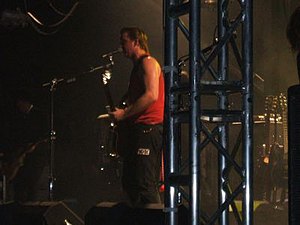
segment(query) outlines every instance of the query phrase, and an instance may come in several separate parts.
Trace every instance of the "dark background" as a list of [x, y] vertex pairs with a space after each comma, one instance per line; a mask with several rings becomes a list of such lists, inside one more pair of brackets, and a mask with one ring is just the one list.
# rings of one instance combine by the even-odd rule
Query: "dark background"
[[[1, 97], [12, 99], [20, 94], [31, 100], [35, 106], [47, 111], [50, 105], [50, 88], [41, 86], [55, 78], [62, 78], [66, 79], [76, 77], [77, 81], [69, 84], [61, 83], [57, 86], [54, 99], [55, 113], [55, 129], [57, 133], [57, 143], [55, 151], [55, 172], [57, 176], [57, 198], [62, 199], [74, 198], [80, 201], [85, 209], [102, 200], [113, 200], [118, 198], [118, 183], [113, 177], [108, 178], [100, 174], [98, 153], [99, 147], [99, 131], [102, 125], [96, 118], [99, 114], [105, 113], [106, 100], [100, 82], [100, 72], [84, 73], [94, 67], [102, 65], [107, 62], [101, 58], [102, 54], [118, 48], [119, 44], [119, 30], [124, 26], [141, 26], [148, 34], [151, 53], [163, 64], [163, 13], [162, 0], [112, 0], [108, 1], [92, 0], [81, 1], [69, 18], [59, 26], [54, 28], [49, 26], [64, 18], [49, 8], [47, 1], [27, 0], [27, 9], [39, 18], [46, 26], [33, 25], [26, 20], [23, 24], [7, 24], [2, 22], [0, 26], [0, 65]], [[285, 30], [289, 15], [298, 4], [300, 0], [267, 0], [265, 1], [254, 1], [254, 68], [254, 72], [264, 79], [264, 90], [254, 94], [258, 99], [267, 95], [277, 95], [281, 92], [286, 93], [287, 87], [298, 83], [295, 55], [291, 51], [285, 36]], [[111, 89], [114, 100], [118, 101], [126, 89], [131, 63], [120, 54], [114, 57], [115, 64], [111, 84]], [[212, 43], [216, 20], [216, 9], [204, 7], [202, 11], [202, 46], [206, 47]], [[0, 11], [20, 9], [21, 13], [25, 11], [24, 1], [7, 1], [0, 2]], [[76, 2], [72, 0], [52, 1], [61, 11], [68, 12]], [[187, 42], [180, 33], [180, 41], [179, 56], [187, 53]], [[1, 102], [2, 119], [9, 113], [9, 103]], [[255, 110], [256, 114], [263, 113], [264, 107], [262, 102]], [[186, 18], [182, 19], [187, 22]]]

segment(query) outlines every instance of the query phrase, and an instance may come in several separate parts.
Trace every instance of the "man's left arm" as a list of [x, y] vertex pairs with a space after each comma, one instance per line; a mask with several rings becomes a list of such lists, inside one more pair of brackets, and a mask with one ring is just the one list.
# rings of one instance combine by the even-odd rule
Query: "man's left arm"
[[148, 57], [143, 60], [144, 77], [145, 91], [143, 95], [138, 98], [136, 102], [135, 102], [127, 108], [125, 109], [124, 114], [122, 119], [126, 119], [128, 117], [132, 116], [141, 112], [145, 110], [158, 99], [159, 91], [159, 78], [161, 71], [160, 67], [158, 63], [155, 59], [151, 57]]

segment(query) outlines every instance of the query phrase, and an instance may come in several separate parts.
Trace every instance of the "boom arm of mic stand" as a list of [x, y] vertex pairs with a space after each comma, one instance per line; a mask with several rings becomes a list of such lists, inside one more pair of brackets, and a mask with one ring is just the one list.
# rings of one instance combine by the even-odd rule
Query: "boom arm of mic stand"
[[78, 75], [67, 79], [61, 78], [54, 78], [49, 82], [44, 83], [43, 82], [42, 87], [46, 87], [50, 86], [51, 90], [54, 90], [58, 84], [63, 82], [68, 84], [77, 81], [77, 78], [85, 74], [93, 73], [94, 72], [100, 70], [106, 69], [112, 67], [114, 64], [112, 57], [113, 56], [109, 56], [109, 61], [111, 61], [107, 64], [94, 67], [91, 67], [90, 70], [89, 70]]
[[96, 71], [109, 68], [114, 65], [114, 63], [110, 58], [110, 63], [108, 63], [108, 64], [95, 67], [93, 67], [86, 73], [91, 73]]
[[54, 170], [54, 155], [55, 149], [56, 133], [54, 129], [54, 94], [58, 84], [63, 82], [66, 83], [72, 83], [76, 81], [78, 77], [82, 75], [83, 74], [91, 73], [99, 70], [106, 69], [112, 67], [114, 63], [112, 59], [112, 56], [109, 56], [109, 63], [105, 65], [99, 66], [92, 68], [87, 72], [83, 73], [79, 75], [68, 79], [60, 78], [58, 78], [60, 79], [54, 78], [49, 82], [42, 84], [42, 87], [49, 87], [50, 93], [50, 124], [50, 150], [49, 171], [49, 178], [48, 182], [49, 200], [54, 200], [54, 186], [55, 181]]
[[46, 87], [51, 86], [51, 90], [52, 88], [56, 88], [56, 85], [62, 82], [63, 81], [65, 80], [63, 78], [57, 79], [58, 78], [53, 78], [51, 81], [46, 83], [42, 84], [42, 87]]

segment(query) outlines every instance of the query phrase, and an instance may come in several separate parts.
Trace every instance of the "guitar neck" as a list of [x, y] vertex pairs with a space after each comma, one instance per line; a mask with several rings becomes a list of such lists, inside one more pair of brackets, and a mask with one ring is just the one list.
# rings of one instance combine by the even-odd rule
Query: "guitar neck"
[[104, 88], [105, 94], [107, 101], [107, 105], [108, 103], [107, 107], [110, 108], [107, 110], [111, 111], [115, 111], [115, 107], [112, 96], [111, 95], [110, 90], [108, 84], [104, 84]]

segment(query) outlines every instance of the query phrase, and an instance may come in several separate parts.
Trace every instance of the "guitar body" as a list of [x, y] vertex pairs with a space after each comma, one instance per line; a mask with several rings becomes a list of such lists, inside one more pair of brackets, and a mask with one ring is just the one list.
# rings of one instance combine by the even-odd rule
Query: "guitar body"
[[129, 135], [128, 123], [124, 121], [119, 121], [121, 122], [118, 122], [115, 128], [115, 133], [116, 137], [115, 144], [116, 153], [121, 156], [124, 156], [124, 153], [128, 144], [128, 133]]
[[110, 157], [117, 158], [120, 156], [122, 156], [124, 145], [126, 138], [126, 127], [125, 123], [116, 123], [112, 121], [111, 120], [109, 127], [107, 141], [108, 150], [109, 149], [107, 153]]

